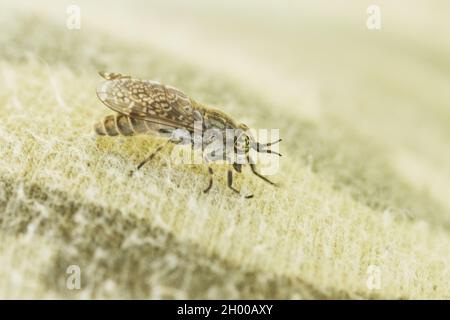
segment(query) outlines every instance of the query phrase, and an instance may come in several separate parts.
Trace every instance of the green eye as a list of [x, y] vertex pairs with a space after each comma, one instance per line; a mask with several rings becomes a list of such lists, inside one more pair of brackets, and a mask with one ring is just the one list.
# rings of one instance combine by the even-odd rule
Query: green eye
[[250, 148], [250, 140], [248, 136], [246, 136], [245, 139], [245, 148], [247, 152]]

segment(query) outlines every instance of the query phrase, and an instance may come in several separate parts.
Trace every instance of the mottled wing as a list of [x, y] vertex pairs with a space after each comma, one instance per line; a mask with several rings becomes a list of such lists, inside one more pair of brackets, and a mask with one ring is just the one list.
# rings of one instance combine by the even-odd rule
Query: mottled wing
[[159, 124], [175, 128], [183, 128], [192, 132], [194, 129], [194, 109], [190, 100], [184, 93], [173, 87], [163, 85], [155, 81], [132, 79], [123, 77], [117, 79], [109, 80], [102, 83], [97, 89], [97, 94], [99, 98], [106, 106], [119, 113], [130, 117], [144, 120], [152, 123]]

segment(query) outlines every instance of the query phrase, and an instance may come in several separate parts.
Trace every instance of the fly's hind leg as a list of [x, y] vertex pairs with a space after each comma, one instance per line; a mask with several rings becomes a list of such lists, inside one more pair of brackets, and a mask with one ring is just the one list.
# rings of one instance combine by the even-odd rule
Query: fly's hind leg
[[148, 162], [154, 158], [157, 154], [159, 152], [170, 143], [176, 143], [180, 142], [176, 140], [171, 140], [169, 139], [164, 143], [158, 146], [151, 154], [138, 164], [137, 168], [134, 170], [130, 171], [130, 176], [132, 176], [134, 172], [138, 170]]

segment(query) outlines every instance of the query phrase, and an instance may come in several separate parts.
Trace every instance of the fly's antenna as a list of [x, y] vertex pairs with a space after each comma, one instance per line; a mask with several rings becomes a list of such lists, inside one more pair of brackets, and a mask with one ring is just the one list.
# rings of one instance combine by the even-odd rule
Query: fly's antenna
[[274, 154], [279, 156], [283, 156], [279, 153], [266, 148], [270, 146], [278, 143], [282, 141], [282, 139], [280, 139], [278, 140], [273, 142], [262, 144], [257, 142], [253, 142], [252, 144], [252, 148], [256, 150], [257, 152], [264, 153]]

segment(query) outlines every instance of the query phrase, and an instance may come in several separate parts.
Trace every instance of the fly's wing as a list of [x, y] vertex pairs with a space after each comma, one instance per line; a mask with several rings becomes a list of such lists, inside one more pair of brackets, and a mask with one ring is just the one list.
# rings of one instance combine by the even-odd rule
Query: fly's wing
[[126, 77], [117, 77], [102, 83], [97, 89], [97, 96], [106, 106], [119, 113], [129, 117], [144, 120], [156, 124], [163, 125], [174, 128], [184, 128], [190, 132], [194, 132], [194, 120], [197, 119], [196, 113], [190, 99], [182, 92], [175, 88], [163, 85], [155, 81], [133, 79]]

